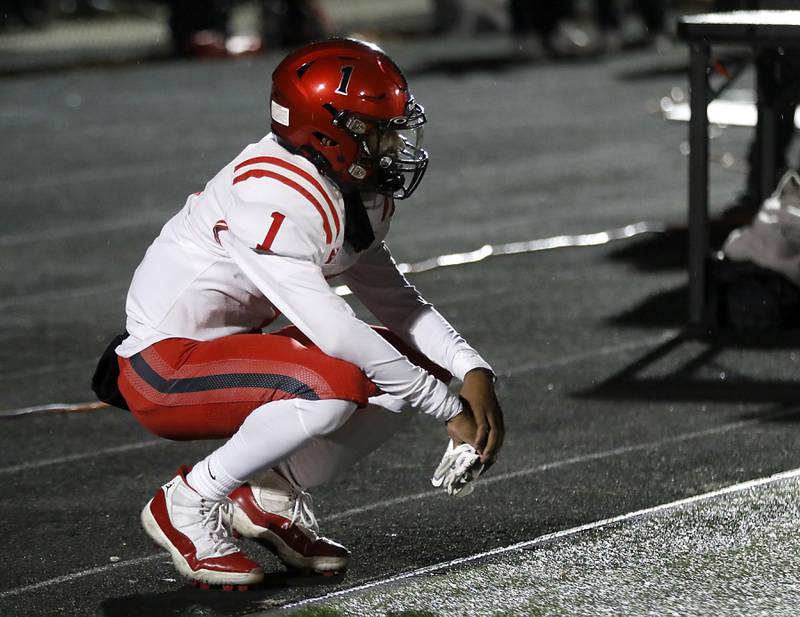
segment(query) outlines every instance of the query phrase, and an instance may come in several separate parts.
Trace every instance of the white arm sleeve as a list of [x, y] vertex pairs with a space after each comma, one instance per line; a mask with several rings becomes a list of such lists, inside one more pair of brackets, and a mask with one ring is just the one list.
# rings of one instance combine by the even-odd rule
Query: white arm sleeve
[[431, 304], [425, 301], [399, 270], [386, 245], [382, 243], [362, 256], [356, 264], [342, 275], [351, 290], [378, 319], [391, 330], [436, 363], [446, 368], [462, 382], [467, 372], [476, 368], [482, 368], [493, 372], [490, 366], [436, 310]]
[[447, 386], [425, 371], [412, 363], [366, 324], [355, 316], [348, 304], [331, 290], [318, 265], [305, 260], [254, 251], [236, 238], [232, 233], [220, 234], [224, 247], [244, 273], [266, 296], [270, 302], [326, 354], [355, 364], [383, 391], [402, 399], [425, 413], [445, 422], [461, 411], [460, 400], [448, 390]]

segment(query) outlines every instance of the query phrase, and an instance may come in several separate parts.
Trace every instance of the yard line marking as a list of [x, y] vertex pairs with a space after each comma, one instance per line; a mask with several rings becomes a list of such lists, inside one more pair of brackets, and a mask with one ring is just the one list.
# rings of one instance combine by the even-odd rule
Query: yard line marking
[[126, 229], [141, 227], [161, 226], [174, 214], [169, 212], [160, 212], [152, 213], [144, 212], [134, 218], [123, 218], [110, 221], [104, 221], [91, 224], [87, 223], [35, 232], [18, 232], [0, 235], [0, 247], [10, 247], [32, 243], [44, 243], [50, 241], [57, 241], [77, 237], [98, 234], [121, 232]]
[[593, 350], [567, 355], [552, 361], [545, 362], [535, 361], [516, 365], [511, 369], [499, 371], [499, 377], [514, 376], [520, 373], [531, 371], [542, 370], [565, 365], [598, 356], [633, 350], [652, 344], [661, 344], [679, 335], [682, 330], [676, 329], [668, 329], [655, 336], [603, 347]]
[[[656, 449], [667, 445], [710, 435], [715, 435], [763, 421], [764, 418], [755, 418], [747, 420], [743, 420], [689, 433], [681, 434], [661, 440], [619, 447], [603, 451], [581, 455], [500, 474], [488, 476], [480, 479], [478, 486], [485, 486], [512, 479], [560, 468], [650, 449]], [[333, 521], [361, 514], [374, 510], [397, 505], [407, 502], [432, 497], [445, 497], [446, 493], [442, 489], [437, 489], [377, 502], [354, 508], [326, 517], [320, 517], [320, 521]], [[782, 411], [779, 415], [784, 415], [787, 411]]]
[[[622, 351], [626, 351], [666, 339], [675, 334], [673, 330], [669, 330], [656, 337], [651, 337], [614, 346], [609, 346], [590, 352], [575, 354], [558, 359], [550, 363], [533, 363], [521, 365], [515, 369], [505, 372], [501, 372], [501, 376], [513, 376], [523, 372], [547, 369], [552, 366], [560, 366], [571, 362], [578, 361], [597, 355], [607, 355]], [[20, 464], [10, 467], [0, 468], [0, 475], [85, 459], [107, 454], [127, 451], [169, 442], [165, 440], [151, 440], [63, 457]], [[0, 411], [0, 419], [40, 413], [50, 413], [63, 411], [61, 404], [50, 404], [39, 406]], [[75, 406], [84, 406], [88, 403], [82, 403]], [[400, 503], [391, 500], [388, 504]], [[412, 496], [407, 499], [420, 498], [417, 496]], [[333, 517], [341, 518], [340, 514]]]
[[[609, 346], [590, 352], [569, 355], [549, 363], [532, 363], [520, 365], [514, 369], [500, 373], [501, 376], [512, 377], [523, 372], [542, 370], [582, 360], [599, 355], [607, 355], [622, 351], [626, 351], [668, 339], [676, 333], [672, 330], [668, 330], [657, 336], [621, 344], [616, 346]], [[26, 463], [0, 469], [0, 475], [88, 458], [142, 448], [169, 442], [165, 440], [149, 440], [136, 443], [46, 460]], [[42, 413], [63, 412], [65, 407], [61, 403], [0, 411], [0, 419]], [[383, 505], [394, 505], [408, 499], [417, 499], [436, 493], [433, 491], [432, 491], [379, 503]], [[508, 473], [482, 480], [483, 484], [505, 479]], [[723, 427], [735, 428], [740, 422], [708, 430], [719, 432], [727, 429]], [[328, 518], [329, 521], [344, 517], [346, 513], [341, 513]], [[556, 462], [551, 465], [562, 466], [573, 459], [568, 459], [566, 461]], [[74, 406], [82, 408], [90, 403], [81, 403]], [[652, 442], [639, 447], [647, 447], [659, 442]], [[600, 453], [599, 456], [607, 456], [609, 451], [605, 453]], [[706, 433], [706, 431], [697, 432], [698, 436]], [[517, 471], [512, 474], [519, 475], [524, 472]], [[742, 422], [752, 422], [756, 420], [750, 420]], [[373, 509], [380, 506], [367, 507]]]
[[161, 558], [168, 560], [169, 556], [166, 554], [156, 554], [130, 560], [122, 561], [75, 572], [13, 589], [0, 592], [0, 599], [18, 595], [62, 583], [67, 583], [82, 577], [106, 572], [119, 567], [136, 565]]
[[57, 300], [70, 300], [82, 298], [88, 296], [120, 292], [126, 291], [128, 284], [109, 283], [63, 290], [38, 292], [13, 297], [0, 301], [0, 310], [8, 308], [13, 308], [33, 303], [33, 304], [41, 302], [53, 303]]
[[[498, 376], [503, 377], [512, 377], [524, 372], [529, 372], [557, 367], [584, 360], [597, 356], [610, 355], [615, 353], [633, 350], [653, 344], [660, 344], [679, 334], [681, 330], [675, 329], [668, 329], [655, 336], [627, 342], [616, 345], [602, 347], [595, 350], [568, 355], [548, 362], [535, 361], [518, 365], [511, 369], [499, 371]], [[72, 403], [53, 403], [14, 409], [0, 410], [0, 419], [45, 413], [58, 413], [66, 411], [89, 411], [88, 407], [98, 405], [97, 409], [105, 408], [94, 402]], [[49, 372], [56, 369], [77, 368], [94, 364], [93, 360], [91, 363], [77, 363], [69, 365], [54, 365], [50, 367], [41, 367], [34, 372], [30, 372], [0, 375], [0, 381], [11, 378], [9, 375], [20, 377]]]
[[92, 360], [85, 360], [67, 363], [65, 362], [52, 364], [0, 374], [0, 381], [8, 381], [52, 373], [91, 367], [97, 365], [97, 359]]
[[0, 475], [10, 474], [28, 470], [86, 459], [109, 454], [114, 454], [136, 450], [171, 443], [170, 441], [161, 439], [154, 439], [145, 441], [102, 449], [91, 452], [85, 452], [49, 459], [24, 463], [2, 468], [0, 468]]
[[[131, 178], [151, 177], [156, 174], [167, 175], [186, 170], [187, 166], [185, 162], [176, 162], [169, 160], [159, 161], [137, 162], [125, 164], [119, 164], [101, 169], [86, 167], [81, 170], [66, 170], [62, 172], [54, 172], [36, 178], [36, 189], [49, 188], [57, 188], [65, 185], [84, 184], [97, 181], [120, 180]], [[4, 192], [30, 192], [31, 182], [27, 177], [17, 180], [7, 179], [3, 185]]]
[[[763, 419], [753, 418], [709, 429], [675, 436], [661, 441], [621, 447], [601, 452], [578, 456], [488, 478], [481, 480], [485, 484], [494, 483], [527, 474], [600, 459], [691, 439], [702, 436], [711, 435], [758, 422]], [[87, 569], [25, 586], [0, 592], [0, 598], [7, 596], [14, 595], [73, 580], [125, 565], [136, 565], [145, 561], [158, 558], [164, 555], [153, 555]], [[374, 503], [369, 505], [344, 511], [322, 519], [324, 521], [337, 520], [372, 510], [400, 504], [406, 501], [446, 495], [442, 490], [436, 490]], [[520, 544], [531, 545], [564, 535], [574, 530], [591, 529], [599, 523], [590, 523], [583, 526], [550, 534]], [[513, 549], [519, 544], [511, 547], [501, 547], [488, 552], [447, 563], [458, 563]], [[437, 564], [399, 576], [405, 578], [431, 569], [444, 568], [447, 564]], [[399, 579], [396, 577], [342, 591], [346, 593]], [[162, 443], [170, 443], [165, 440], [155, 440], [132, 445], [140, 447]], [[797, 410], [783, 410], [773, 416], [785, 415]], [[653, 511], [666, 506], [656, 506], [639, 512]], [[674, 503], [680, 503], [698, 498], [691, 497]], [[617, 517], [607, 521], [614, 522], [621, 517]], [[11, 468], [0, 469], [1, 474]], [[748, 483], [756, 483], [761, 480], [753, 480]], [[109, 453], [112, 449], [107, 449], [103, 453]], [[37, 466], [36, 462], [28, 465]], [[74, 457], [81, 458], [81, 454]]]
[[761, 486], [800, 476], [800, 468], [778, 473], [767, 477], [743, 482], [705, 493], [604, 519], [537, 537], [533, 539], [440, 563], [362, 584], [354, 587], [283, 605], [277, 608], [286, 609], [313, 604], [352, 594], [375, 587], [387, 585], [415, 577], [447, 569], [467, 563], [537, 546], [587, 531], [609, 526], [618, 523], [651, 516], [664, 511], [677, 509], [735, 492], [742, 492]]

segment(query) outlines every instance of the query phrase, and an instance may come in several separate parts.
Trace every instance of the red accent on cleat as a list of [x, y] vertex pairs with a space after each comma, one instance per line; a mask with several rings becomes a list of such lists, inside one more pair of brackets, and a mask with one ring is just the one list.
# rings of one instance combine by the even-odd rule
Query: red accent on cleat
[[[145, 530], [157, 544], [168, 551], [178, 572], [191, 581], [200, 583], [201, 588], [208, 589], [210, 585], [231, 585], [256, 583], [263, 579], [263, 571], [260, 566], [245, 555], [226, 537], [226, 531], [209, 525], [208, 516], [219, 517], [219, 525], [223, 525], [225, 503], [209, 502], [196, 493], [186, 482], [187, 468], [183, 467], [175, 478], [160, 488], [142, 512], [142, 522]], [[205, 547], [201, 552], [198, 546], [194, 542], [205, 542]]]
[[223, 585], [222, 587], [223, 591], [233, 591], [234, 587], [234, 585]]
[[245, 592], [249, 590], [250, 588], [250, 586], [246, 585], [239, 585], [238, 587], [237, 585], [237, 590], [241, 592]]
[[258, 502], [249, 484], [244, 484], [230, 493], [229, 497], [236, 507], [234, 514], [234, 526], [242, 536], [261, 540], [278, 556], [285, 565], [295, 569], [308, 569], [318, 572], [340, 572], [346, 569], [351, 554], [344, 546], [304, 528], [283, 516], [264, 510]]

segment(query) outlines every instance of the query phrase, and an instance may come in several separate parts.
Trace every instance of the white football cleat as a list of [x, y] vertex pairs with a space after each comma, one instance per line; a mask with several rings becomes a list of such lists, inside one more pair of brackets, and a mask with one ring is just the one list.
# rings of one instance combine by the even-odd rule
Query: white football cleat
[[226, 516], [230, 519], [232, 504], [227, 500], [215, 502], [203, 498], [190, 487], [186, 481], [187, 468], [182, 466], [177, 476], [161, 487], [155, 495], [142, 510], [141, 519], [144, 529], [157, 544], [168, 551], [178, 572], [192, 582], [201, 586], [218, 585], [228, 590], [236, 587], [242, 590], [263, 580], [263, 569], [241, 552], [233, 542], [225, 520]]
[[436, 487], [443, 486], [448, 494], [461, 497], [469, 495], [474, 489], [475, 482], [486, 467], [480, 461], [480, 456], [472, 445], [464, 443], [456, 447], [451, 439], [442, 458], [431, 480], [432, 485]]
[[323, 574], [344, 571], [347, 567], [351, 553], [341, 544], [318, 535], [318, 525], [312, 508], [311, 495], [295, 486], [274, 470], [270, 470], [254, 482], [245, 484], [231, 492], [230, 498], [234, 505], [233, 528], [242, 536], [259, 540], [288, 567], [303, 570], [311, 570]]

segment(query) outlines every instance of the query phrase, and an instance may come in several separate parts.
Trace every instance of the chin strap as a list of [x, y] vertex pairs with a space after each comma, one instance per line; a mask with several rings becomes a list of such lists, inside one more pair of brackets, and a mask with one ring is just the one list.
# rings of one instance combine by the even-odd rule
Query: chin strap
[[374, 242], [375, 238], [371, 223], [365, 208], [359, 191], [354, 190], [343, 194], [345, 206], [345, 239], [353, 248], [357, 252], [363, 251], [367, 248]]

